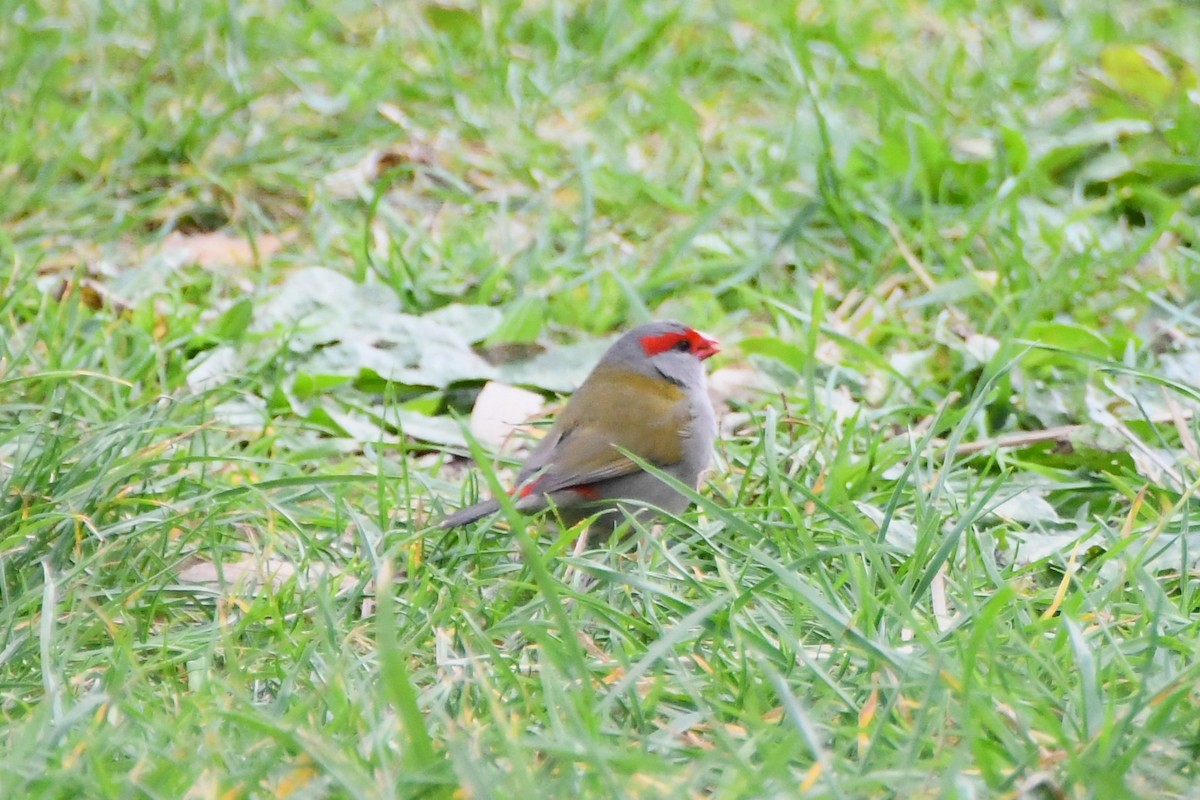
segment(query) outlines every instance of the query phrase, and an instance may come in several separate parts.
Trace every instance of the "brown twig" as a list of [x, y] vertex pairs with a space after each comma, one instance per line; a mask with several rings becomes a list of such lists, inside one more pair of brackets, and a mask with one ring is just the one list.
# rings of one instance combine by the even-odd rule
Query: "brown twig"
[[[962, 443], [955, 450], [956, 454], [969, 455], [993, 449], [1012, 449], [1050, 441], [1067, 442], [1074, 436], [1095, 429], [1096, 425], [1064, 425], [1040, 430], [1016, 432], [986, 439]], [[1193, 412], [1185, 409], [1176, 409], [1174, 413], [1161, 415], [1147, 419], [1153, 424], [1178, 423], [1193, 418]], [[948, 443], [943, 439], [933, 439], [930, 444], [943, 449]]]

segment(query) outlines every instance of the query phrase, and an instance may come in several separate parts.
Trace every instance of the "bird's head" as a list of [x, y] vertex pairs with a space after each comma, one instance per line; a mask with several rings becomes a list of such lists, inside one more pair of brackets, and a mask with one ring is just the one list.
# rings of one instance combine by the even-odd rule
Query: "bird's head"
[[633, 328], [615, 342], [601, 359], [601, 366], [635, 371], [653, 377], [662, 377], [683, 387], [703, 386], [704, 378], [703, 361], [719, 351], [719, 343], [714, 339], [681, 323], [673, 321], [657, 321]]

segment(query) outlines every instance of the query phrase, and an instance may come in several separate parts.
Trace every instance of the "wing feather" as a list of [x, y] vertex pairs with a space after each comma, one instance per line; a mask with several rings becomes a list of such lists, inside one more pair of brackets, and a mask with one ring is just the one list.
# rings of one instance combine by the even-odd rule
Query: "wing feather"
[[528, 459], [518, 478], [520, 495], [544, 494], [602, 482], [637, 472], [641, 467], [619, 451], [624, 449], [655, 465], [668, 466], [683, 460], [683, 444], [692, 419], [683, 390], [669, 381], [623, 370], [609, 368], [596, 370], [572, 397], [556, 422]]

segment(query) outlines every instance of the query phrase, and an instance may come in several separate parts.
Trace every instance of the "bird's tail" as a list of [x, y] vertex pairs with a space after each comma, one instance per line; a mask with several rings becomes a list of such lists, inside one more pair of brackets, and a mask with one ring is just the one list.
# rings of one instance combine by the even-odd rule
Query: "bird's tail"
[[452, 529], [475, 521], [499, 510], [500, 506], [495, 500], [487, 500], [467, 507], [445, 517], [438, 523], [442, 529]]

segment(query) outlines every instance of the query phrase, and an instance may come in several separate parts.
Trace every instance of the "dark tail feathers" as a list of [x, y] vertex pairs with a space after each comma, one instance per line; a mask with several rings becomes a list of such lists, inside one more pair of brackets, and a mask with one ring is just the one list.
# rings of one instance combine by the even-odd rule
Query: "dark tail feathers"
[[488, 500], [467, 507], [445, 517], [438, 523], [442, 529], [452, 529], [475, 521], [499, 510], [499, 504], [494, 500]]

